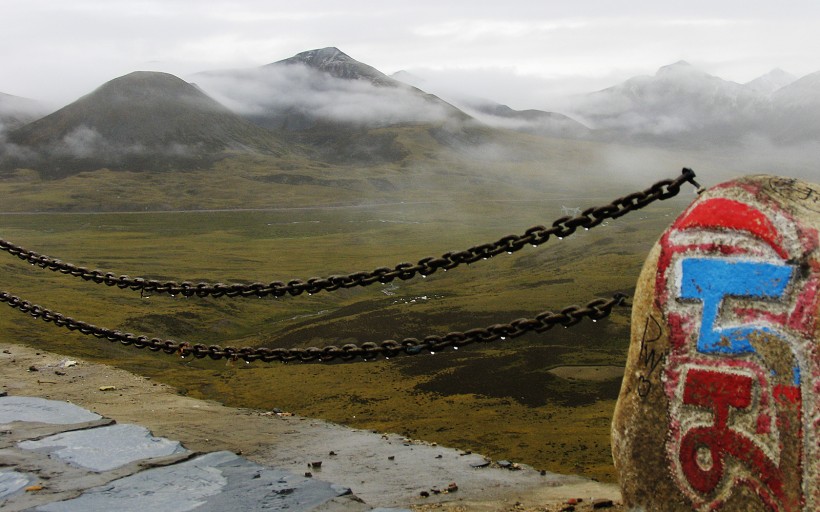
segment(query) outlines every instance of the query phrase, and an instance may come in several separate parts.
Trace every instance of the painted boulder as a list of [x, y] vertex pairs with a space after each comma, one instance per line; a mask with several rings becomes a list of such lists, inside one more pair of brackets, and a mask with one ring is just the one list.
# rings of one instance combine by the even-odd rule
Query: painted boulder
[[625, 503], [636, 510], [657, 511], [711, 510], [820, 511], [820, 415], [817, 408], [820, 389], [820, 357], [816, 344], [820, 333], [818, 289], [820, 285], [820, 186], [786, 178], [755, 175], [719, 185], [703, 193], [662, 236], [649, 255], [638, 282], [632, 314], [632, 334], [626, 370], [613, 422], [613, 454]]

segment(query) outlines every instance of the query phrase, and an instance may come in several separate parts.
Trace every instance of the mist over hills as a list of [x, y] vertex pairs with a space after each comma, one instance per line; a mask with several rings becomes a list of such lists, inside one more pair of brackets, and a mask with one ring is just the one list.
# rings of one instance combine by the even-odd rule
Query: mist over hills
[[315, 157], [335, 164], [344, 163], [370, 164], [402, 161], [411, 151], [398, 141], [399, 133], [422, 128], [429, 136], [445, 145], [478, 137], [482, 129], [470, 116], [436, 96], [396, 80], [334, 48], [330, 47], [300, 53], [292, 57], [256, 68], [202, 72], [191, 77], [204, 91], [257, 125], [276, 131], [288, 142], [313, 149]]
[[738, 84], [706, 73], [684, 61], [661, 67], [654, 76], [638, 76], [604, 90], [575, 97], [570, 107], [572, 112], [595, 130], [597, 139], [630, 143], [704, 149], [725, 145], [745, 145], [763, 139], [775, 143], [800, 143], [814, 141], [820, 131], [820, 102], [815, 101], [820, 94], [820, 85], [812, 75], [799, 79], [781, 70], [775, 70], [746, 84]]
[[83, 170], [102, 168], [137, 170], [161, 170], [207, 166], [226, 152], [248, 150], [272, 154], [281, 153], [281, 145], [272, 134], [252, 124], [212, 99], [195, 87], [170, 74], [154, 72], [134, 72], [108, 82], [89, 94], [51, 114], [8, 133], [7, 142], [11, 148], [5, 166], [16, 164], [41, 167], [41, 174], [48, 178], [57, 178]]
[[41, 178], [54, 179], [94, 170], [156, 171], [209, 169], [217, 162], [238, 157], [262, 159], [270, 175], [263, 179], [280, 184], [319, 183], [331, 184], [337, 181], [280, 171], [285, 168], [332, 166], [324, 173], [340, 173], [338, 166], [435, 171], [455, 157], [484, 162], [542, 161], [549, 168], [571, 169], [565, 158], [590, 161], [579, 154], [618, 155], [617, 162], [633, 161], [630, 148], [707, 152], [721, 160], [745, 151], [747, 160], [760, 164], [797, 156], [789, 168], [801, 169], [820, 155], [820, 73], [797, 78], [779, 69], [744, 84], [723, 80], [682, 61], [660, 68], [654, 76], [639, 76], [598, 92], [573, 96], [563, 113], [532, 109], [518, 111], [488, 99], [440, 97], [421, 90], [425, 82], [403, 71], [391, 77], [333, 47], [307, 51], [257, 68], [200, 72], [189, 82], [165, 73], [135, 72], [113, 80], [58, 111], [43, 117], [43, 107], [35, 102], [0, 94], [0, 170], [35, 169]]
[[0, 92], [0, 135], [5, 131], [16, 129], [37, 119], [47, 114], [49, 110], [47, 106], [35, 100], [11, 95]]
[[246, 69], [202, 72], [192, 77], [196, 83], [216, 99], [260, 125], [268, 128], [301, 131], [329, 125], [343, 125], [347, 128], [376, 128], [400, 124], [440, 123], [453, 120], [466, 121], [469, 116], [437, 97], [393, 79], [373, 68], [353, 59], [336, 48], [324, 48], [300, 53], [293, 57], [256, 68]]
[[[455, 106], [469, 116], [488, 126], [550, 137], [583, 139], [589, 137], [591, 133], [588, 127], [565, 114], [534, 109], [517, 110], [489, 99], [463, 96], [457, 95], [447, 99]], [[425, 79], [403, 70], [393, 74], [392, 78], [412, 86], [420, 88], [425, 87]]]

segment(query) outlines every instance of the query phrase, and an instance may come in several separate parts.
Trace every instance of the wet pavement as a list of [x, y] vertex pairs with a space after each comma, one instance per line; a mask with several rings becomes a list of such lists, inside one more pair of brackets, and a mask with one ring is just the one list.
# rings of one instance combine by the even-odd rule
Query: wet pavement
[[11, 511], [74, 512], [140, 511], [164, 512], [241, 510], [246, 511], [337, 511], [402, 510], [370, 507], [352, 493], [348, 487], [281, 468], [263, 466], [228, 451], [201, 453], [191, 452], [176, 441], [154, 436], [144, 426], [120, 424], [70, 403], [34, 397], [2, 396], [0, 400], [0, 510]]

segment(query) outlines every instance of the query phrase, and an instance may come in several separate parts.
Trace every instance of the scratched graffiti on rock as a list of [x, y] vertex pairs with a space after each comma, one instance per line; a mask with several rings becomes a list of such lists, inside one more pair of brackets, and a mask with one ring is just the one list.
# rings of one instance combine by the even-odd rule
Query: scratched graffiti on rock
[[639, 365], [641, 370], [638, 376], [638, 384], [636, 389], [638, 394], [641, 399], [647, 399], [655, 384], [654, 379], [660, 364], [665, 356], [665, 352], [658, 352], [654, 345], [663, 336], [663, 332], [660, 322], [651, 314], [647, 316], [643, 329], [641, 340], [639, 356]]
[[663, 387], [670, 404], [666, 453], [675, 483], [696, 509], [720, 510], [733, 493], [743, 490], [756, 496], [763, 508], [773, 511], [816, 510], [815, 496], [805, 490], [817, 488], [814, 472], [809, 470], [818, 455], [814, 405], [818, 370], [812, 356], [818, 284], [816, 273], [804, 272], [800, 262], [817, 247], [817, 235], [780, 209], [753, 201], [751, 190], [749, 200], [716, 197], [695, 203], [662, 238], [655, 290], [657, 307], [665, 314], [671, 346], [663, 367]]

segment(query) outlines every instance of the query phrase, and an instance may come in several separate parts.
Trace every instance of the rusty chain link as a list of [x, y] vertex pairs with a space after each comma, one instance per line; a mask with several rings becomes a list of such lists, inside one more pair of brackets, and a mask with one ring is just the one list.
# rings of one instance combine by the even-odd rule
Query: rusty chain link
[[685, 167], [678, 178], [659, 181], [646, 189], [619, 198], [606, 205], [588, 208], [576, 217], [564, 216], [554, 221], [550, 227], [540, 225], [529, 228], [521, 235], [507, 235], [494, 242], [474, 246], [464, 251], [447, 252], [439, 257], [426, 257], [415, 263], [400, 263], [392, 268], [380, 267], [368, 272], [364, 271], [341, 275], [332, 275], [326, 278], [314, 277], [306, 280], [296, 279], [287, 282], [275, 281], [270, 283], [232, 284], [182, 281], [161, 281], [88, 269], [28, 250], [0, 238], [0, 249], [41, 268], [77, 277], [89, 282], [147, 293], [162, 293], [173, 295], [207, 297], [268, 296], [301, 295], [369, 285], [378, 282], [386, 285], [396, 279], [407, 280], [419, 275], [428, 276], [440, 269], [447, 270], [493, 257], [500, 254], [517, 252], [527, 245], [538, 246], [547, 242], [551, 236], [562, 238], [572, 235], [578, 228], [590, 229], [609, 219], [615, 219], [635, 210], [640, 209], [655, 201], [668, 199], [677, 195], [682, 185], [688, 182], [700, 190], [700, 186], [695, 180], [695, 172]]
[[607, 317], [615, 306], [624, 304], [627, 296], [618, 292], [611, 299], [597, 298], [583, 306], [571, 305], [557, 312], [545, 311], [532, 318], [520, 318], [505, 324], [496, 324], [483, 328], [476, 328], [463, 332], [451, 332], [447, 334], [426, 336], [422, 339], [406, 338], [400, 340], [385, 340], [379, 343], [369, 342], [359, 345], [347, 344], [340, 347], [336, 346], [297, 348], [222, 347], [218, 345], [193, 344], [143, 336], [97, 326], [68, 317], [0, 290], [0, 302], [31, 316], [67, 329], [128, 346], [184, 357], [189, 355], [200, 358], [272, 362], [329, 362], [337, 359], [349, 361], [360, 357], [365, 360], [381, 356], [387, 358], [405, 354], [435, 353], [448, 348], [456, 349], [473, 343], [488, 342], [517, 337], [531, 331], [544, 332], [558, 325], [569, 327], [588, 317], [594, 321]]

